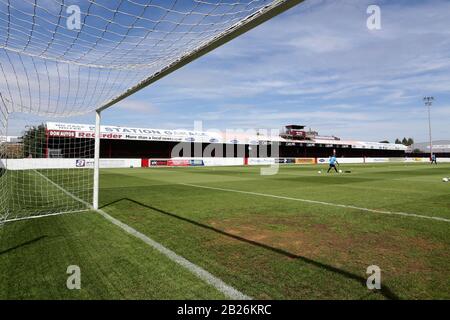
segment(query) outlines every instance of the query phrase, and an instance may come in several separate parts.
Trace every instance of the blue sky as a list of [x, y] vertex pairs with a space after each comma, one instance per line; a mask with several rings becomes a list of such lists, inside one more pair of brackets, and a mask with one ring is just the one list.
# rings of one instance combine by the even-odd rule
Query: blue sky
[[[393, 141], [396, 137], [411, 136], [418, 142], [428, 139], [427, 114], [421, 97], [431, 95], [435, 97], [432, 113], [433, 139], [450, 139], [450, 18], [450, 1], [435, 0], [421, 1], [309, 0], [194, 62], [125, 100], [103, 113], [104, 124], [140, 127], [177, 128], [192, 128], [195, 121], [202, 121], [205, 129], [279, 128], [287, 124], [304, 124], [324, 134], [348, 138], [378, 141], [386, 139]], [[381, 9], [381, 30], [368, 30], [366, 9], [369, 4], [378, 4]], [[92, 114], [74, 119], [80, 122], [92, 123]]]

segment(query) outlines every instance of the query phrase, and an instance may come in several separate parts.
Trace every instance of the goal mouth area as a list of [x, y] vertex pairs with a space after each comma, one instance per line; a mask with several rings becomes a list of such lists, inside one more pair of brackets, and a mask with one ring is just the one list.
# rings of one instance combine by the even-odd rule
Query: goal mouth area
[[[81, 210], [80, 204], [61, 195], [62, 190], [55, 191], [54, 183], [93, 207], [98, 209], [99, 177], [99, 141], [100, 113], [104, 110], [189, 63], [303, 1], [299, 0], [252, 0], [234, 1], [210, 0], [206, 1], [194, 0], [161, 2], [157, 4], [150, 0], [121, 0], [113, 2], [108, 0], [80, 1], [73, 5], [60, 0], [52, 0], [46, 7], [34, 0], [24, 0], [20, 2], [0, 2], [0, 136], [17, 135], [23, 140], [23, 150], [16, 150], [8, 143], [1, 143], [0, 158], [2, 165], [0, 180], [0, 221], [20, 218], [25, 215], [33, 216]], [[71, 145], [49, 146], [44, 131], [37, 119], [66, 118], [92, 113], [96, 113], [96, 138], [88, 141], [73, 140]], [[66, 159], [55, 160], [58, 156], [57, 148], [70, 149], [68, 160], [93, 162], [90, 168], [41, 166], [40, 161], [63, 163]], [[16, 114], [24, 115], [20, 122], [20, 130], [14, 123]]]
[[53, 137], [47, 126], [47, 122], [49, 118], [12, 113], [8, 115], [8, 131], [15, 135], [4, 135], [0, 148], [0, 221], [9, 222], [44, 216], [48, 216], [63, 213], [83, 211], [89, 209], [93, 201], [94, 147], [94, 139], [84, 139], [61, 137]]
[[[6, 177], [9, 188], [8, 209], [5, 214], [4, 223], [9, 222], [22, 220], [44, 216], [50, 216], [65, 213], [70, 213], [91, 210], [88, 204], [92, 202], [92, 169], [23, 169], [21, 170], [7, 170]], [[81, 186], [80, 180], [91, 185]]]

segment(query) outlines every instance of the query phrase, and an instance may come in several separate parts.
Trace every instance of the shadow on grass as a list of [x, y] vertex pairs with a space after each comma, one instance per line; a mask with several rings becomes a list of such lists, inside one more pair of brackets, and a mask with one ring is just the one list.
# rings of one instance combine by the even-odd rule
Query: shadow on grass
[[[195, 221], [185, 217], [182, 217], [176, 214], [162, 210], [128, 198], [123, 198], [101, 206], [104, 208], [123, 201], [128, 201], [140, 206], [160, 213], [194, 225], [199, 227], [245, 243], [262, 248], [293, 259], [297, 259], [314, 266], [340, 275], [358, 282], [365, 288], [367, 279], [356, 274], [337, 268], [333, 266], [316, 261], [309, 258], [294, 254], [279, 248], [273, 247], [266, 244], [262, 243], [229, 233], [211, 226]], [[379, 292], [387, 299], [397, 300], [400, 299], [397, 295], [390, 290], [387, 286], [383, 285]]]
[[13, 247], [7, 249], [3, 251], [0, 251], [0, 255], [2, 255], [18, 249], [22, 247], [30, 245], [35, 243], [47, 237], [48, 236], [45, 235], [38, 237], [34, 239], [27, 241]]

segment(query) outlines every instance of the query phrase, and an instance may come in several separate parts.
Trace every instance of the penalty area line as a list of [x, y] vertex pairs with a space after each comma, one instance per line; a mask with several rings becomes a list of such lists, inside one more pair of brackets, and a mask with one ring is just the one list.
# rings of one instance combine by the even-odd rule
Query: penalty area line
[[360, 207], [349, 205], [339, 204], [321, 201], [298, 198], [289, 197], [248, 191], [230, 189], [206, 186], [193, 184], [183, 183], [178, 183], [181, 185], [221, 191], [238, 193], [259, 196], [279, 199], [309, 203], [350, 209], [361, 211], [391, 215], [395, 215], [407, 217], [413, 217], [417, 218], [434, 220], [446, 222], [450, 222], [450, 219], [432, 216], [426, 216], [417, 214], [401, 212], [373, 209]]
[[213, 275], [209, 272], [195, 264], [147, 236], [108, 214], [104, 211], [100, 209], [95, 209], [87, 202], [74, 195], [39, 172], [35, 171], [37, 173], [47, 181], [66, 194], [76, 200], [84, 204], [92, 210], [97, 212], [107, 220], [128, 233], [141, 240], [145, 243], [165, 256], [170, 260], [185, 268], [200, 279], [212, 286], [227, 297], [236, 300], [251, 300], [252, 298], [244, 294]]

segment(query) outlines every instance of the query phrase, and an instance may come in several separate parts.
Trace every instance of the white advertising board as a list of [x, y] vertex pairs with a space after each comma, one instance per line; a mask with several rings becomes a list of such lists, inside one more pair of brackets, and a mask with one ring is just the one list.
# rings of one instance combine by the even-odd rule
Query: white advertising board
[[[360, 157], [362, 158], [337, 158], [338, 163], [344, 164], [348, 164], [355, 163], [353, 164], [360, 163], [364, 163], [364, 158]], [[317, 160], [317, 164], [328, 164], [329, 162], [329, 158], [318, 158]]]
[[[7, 159], [7, 170], [18, 170], [41, 169], [53, 169], [92, 168], [94, 167], [94, 159], [61, 159], [57, 158], [41, 159], [25, 158], [27, 159]], [[100, 168], [118, 168], [141, 167], [141, 159], [100, 159]], [[6, 160], [2, 160], [3, 163]]]
[[274, 158], [248, 158], [248, 165], [269, 165], [274, 164], [276, 163], [276, 159]]

